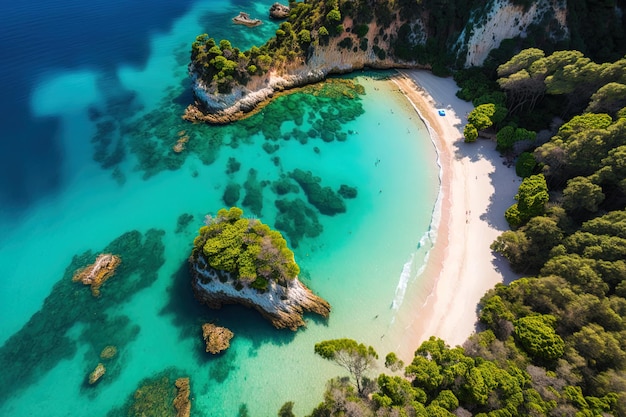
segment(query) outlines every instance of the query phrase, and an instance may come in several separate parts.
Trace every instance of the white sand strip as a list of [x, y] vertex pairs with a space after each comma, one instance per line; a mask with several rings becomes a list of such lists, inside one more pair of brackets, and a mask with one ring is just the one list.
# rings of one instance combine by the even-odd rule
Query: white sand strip
[[[412, 104], [429, 128], [439, 156], [441, 167], [441, 211], [437, 237], [420, 284], [430, 291], [418, 305], [413, 304], [407, 326], [402, 350], [406, 356], [406, 348], [415, 349], [432, 335], [442, 338], [451, 346], [462, 344], [476, 329], [478, 303], [485, 292], [500, 282], [509, 282], [516, 277], [504, 259], [491, 252], [490, 245], [501, 232], [509, 229], [504, 217], [504, 211], [512, 204], [520, 182], [513, 168], [505, 167], [493, 141], [479, 138], [477, 142], [469, 144], [464, 143], [462, 133], [467, 114], [473, 109], [473, 105], [454, 96], [458, 88], [452, 78], [441, 78], [421, 70], [402, 70], [393, 80]], [[444, 110], [445, 116], [439, 115], [438, 110]]]

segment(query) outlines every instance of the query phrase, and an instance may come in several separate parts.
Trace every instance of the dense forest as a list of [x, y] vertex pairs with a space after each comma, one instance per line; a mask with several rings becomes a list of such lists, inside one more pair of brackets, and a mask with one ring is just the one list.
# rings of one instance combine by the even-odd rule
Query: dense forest
[[[498, 285], [481, 299], [479, 318], [484, 330], [472, 336], [463, 346], [450, 347], [434, 336], [417, 348], [413, 361], [405, 366], [390, 353], [385, 362], [391, 370], [374, 378], [372, 364], [379, 355], [370, 348], [345, 339], [326, 341], [314, 347], [317, 354], [342, 366], [350, 376], [329, 381], [323, 401], [310, 416], [519, 416], [626, 416], [626, 58], [600, 62], [602, 51], [596, 51], [596, 61], [577, 50], [563, 49], [549, 52], [536, 48], [522, 49], [529, 40], [514, 39], [493, 52], [483, 67], [455, 71], [454, 77], [461, 88], [458, 95], [476, 105], [465, 128], [467, 147], [474, 141], [491, 139], [503, 155], [516, 162], [516, 172], [523, 178], [514, 203], [504, 214], [511, 227], [494, 242], [491, 248], [505, 257], [525, 277], [507, 285]], [[282, 416], [292, 415], [289, 402], [278, 413]]]
[[[626, 416], [626, 59], [598, 64], [577, 51], [563, 50], [547, 55], [540, 49], [524, 49], [495, 68], [474, 68], [456, 73], [460, 96], [474, 101], [475, 109], [468, 117], [468, 126], [477, 126], [482, 135], [466, 136], [466, 146], [486, 135], [504, 155], [517, 161], [516, 171], [523, 177], [513, 206], [503, 214], [511, 226], [491, 246], [508, 260], [513, 268], [527, 276], [508, 285], [499, 284], [482, 298], [479, 317], [484, 330], [472, 336], [463, 346], [450, 347], [434, 336], [417, 348], [413, 361], [405, 367], [391, 353], [384, 362], [393, 371], [368, 380], [377, 355], [372, 349], [344, 339], [325, 341], [314, 347], [317, 354], [344, 367], [352, 377], [329, 381], [324, 400], [310, 416], [595, 416]], [[278, 415], [290, 416], [288, 403]]]

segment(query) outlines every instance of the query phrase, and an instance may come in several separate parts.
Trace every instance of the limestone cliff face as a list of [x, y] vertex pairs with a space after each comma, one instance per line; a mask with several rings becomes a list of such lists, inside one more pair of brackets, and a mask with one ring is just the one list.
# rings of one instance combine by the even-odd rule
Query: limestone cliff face
[[558, 27], [550, 34], [555, 40], [559, 40], [568, 35], [566, 19], [566, 0], [537, 0], [526, 11], [523, 6], [513, 4], [508, 0], [493, 0], [485, 5], [486, 10], [477, 10], [474, 14], [474, 18], [468, 23], [459, 37], [456, 44], [457, 50], [465, 52], [465, 67], [482, 65], [491, 50], [497, 48], [504, 39], [520, 36], [525, 37], [528, 27], [532, 24], [539, 24], [551, 16], [556, 20]]
[[200, 256], [196, 260], [190, 259], [190, 268], [192, 279], [192, 286], [196, 298], [201, 302], [211, 308], [219, 308], [225, 304], [240, 304], [257, 310], [277, 328], [288, 328], [294, 331], [305, 324], [302, 316], [306, 312], [312, 312], [327, 318], [330, 312], [330, 306], [328, 302], [317, 296], [296, 278], [287, 282], [286, 287], [271, 281], [266, 292], [261, 292], [244, 284], [234, 278], [230, 274], [214, 270], [207, 265], [204, 258]]

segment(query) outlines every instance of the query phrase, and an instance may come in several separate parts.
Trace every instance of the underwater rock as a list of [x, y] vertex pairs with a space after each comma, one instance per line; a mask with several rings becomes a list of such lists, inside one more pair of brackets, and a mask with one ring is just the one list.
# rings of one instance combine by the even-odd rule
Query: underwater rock
[[206, 344], [206, 352], [209, 352], [213, 354], [217, 354], [227, 349], [230, 345], [230, 341], [234, 335], [228, 328], [220, 327], [210, 323], [204, 323], [202, 327], [203, 338]]
[[271, 188], [274, 193], [278, 195], [284, 195], [288, 193], [299, 193], [299, 187], [295, 184], [285, 175], [281, 175], [281, 177], [277, 180], [272, 183]]
[[226, 187], [223, 194], [222, 199], [224, 203], [227, 207], [231, 207], [236, 205], [240, 198], [240, 192], [241, 186], [236, 183], [229, 183]]
[[344, 199], [349, 199], [356, 198], [357, 194], [357, 189], [356, 187], [352, 187], [344, 184], [341, 184], [339, 189], [338, 192]]
[[243, 187], [244, 187], [246, 193], [242, 202], [242, 206], [249, 208], [255, 216], [262, 216], [263, 200], [263, 183], [257, 180], [257, 171], [252, 168], [248, 171], [248, 175]]
[[189, 135], [187, 135], [185, 130], [183, 130], [179, 132], [177, 141], [176, 142], [172, 148], [174, 152], [179, 153], [180, 153], [185, 150], [186, 143], [189, 141]]
[[271, 6], [269, 10], [269, 14], [270, 18], [276, 19], [278, 20], [282, 19], [286, 19], [289, 16], [290, 8], [277, 2]]
[[91, 372], [89, 376], [88, 381], [90, 385], [93, 385], [100, 380], [102, 376], [106, 373], [106, 369], [104, 365], [102, 363], [98, 363], [98, 364], [95, 369]]
[[100, 297], [100, 288], [103, 283], [115, 274], [116, 268], [121, 264], [121, 259], [119, 256], [111, 254], [100, 254], [94, 263], [76, 271], [72, 279], [73, 282], [81, 282], [85, 285], [90, 285], [93, 297]]
[[183, 213], [178, 217], [175, 232], [177, 234], [182, 232], [186, 229], [193, 219], [194, 217], [192, 214], [188, 213]]
[[189, 398], [190, 396], [190, 380], [187, 376], [183, 378], [179, 378], [175, 381], [175, 385], [177, 389], [177, 394], [173, 401], [173, 405], [177, 412], [176, 417], [190, 417], [191, 403]]
[[342, 198], [329, 187], [323, 187], [320, 185], [321, 179], [315, 176], [309, 171], [304, 171], [300, 169], [295, 169], [290, 175], [301, 187], [306, 195], [309, 203], [318, 209], [320, 213], [331, 216], [337, 214], [346, 212], [346, 206]]
[[275, 205], [279, 211], [276, 218], [275, 227], [280, 230], [288, 236], [291, 246], [297, 248], [301, 239], [305, 237], [316, 237], [322, 233], [323, 227], [319, 221], [318, 216], [314, 209], [310, 208], [302, 199], [297, 198], [293, 200], [281, 199], [275, 201]]
[[180, 375], [179, 371], [173, 369], [169, 369], [153, 377], [147, 378], [141, 381], [138, 387], [130, 397], [122, 408], [107, 415], [114, 416], [141, 417], [149, 416], [154, 417], [160, 417], [171, 416], [175, 414], [174, 400], [177, 394], [177, 387], [172, 382]]
[[226, 174], [228, 175], [233, 174], [239, 171], [241, 166], [241, 163], [237, 161], [234, 157], [229, 157], [227, 164]]
[[113, 358], [117, 353], [117, 349], [114, 345], [111, 345], [107, 346], [101, 351], [100, 356], [101, 359], [106, 360]]

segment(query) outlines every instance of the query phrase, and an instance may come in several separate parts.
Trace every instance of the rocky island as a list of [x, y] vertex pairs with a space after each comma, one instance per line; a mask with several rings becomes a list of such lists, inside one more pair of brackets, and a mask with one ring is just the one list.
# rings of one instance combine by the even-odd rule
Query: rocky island
[[73, 282], [80, 282], [91, 287], [92, 294], [95, 298], [100, 296], [100, 288], [102, 284], [114, 275], [118, 266], [121, 262], [121, 258], [119, 256], [111, 254], [100, 254], [93, 264], [87, 266], [76, 271], [72, 279]]
[[210, 308], [219, 308], [224, 304], [239, 304], [256, 309], [277, 328], [287, 328], [295, 330], [304, 325], [303, 315], [306, 311], [316, 313], [327, 318], [331, 310], [329, 303], [317, 296], [298, 279], [299, 268], [294, 259], [293, 253], [288, 247], [280, 232], [273, 230], [258, 220], [245, 218], [241, 209], [234, 207], [229, 210], [223, 209], [218, 212], [216, 217], [207, 216], [206, 226], [202, 227], [194, 241], [194, 246], [189, 261], [190, 270], [195, 297]]
[[364, 68], [384, 69], [397, 68], [427, 68], [440, 75], [448, 74], [448, 68], [481, 65], [491, 50], [498, 47], [503, 39], [537, 33], [553, 42], [567, 37], [566, 16], [559, 1], [540, 0], [528, 6], [517, 0], [498, 0], [457, 5], [452, 2], [443, 7], [432, 0], [417, 3], [368, 0], [337, 0], [331, 1], [309, 0], [290, 4], [287, 20], [280, 25], [274, 36], [261, 46], [242, 51], [226, 40], [216, 41], [207, 34], [200, 34], [192, 44], [191, 61], [189, 68], [195, 100], [187, 109], [183, 118], [190, 121], [202, 121], [212, 123], [227, 123], [250, 115], [278, 92], [323, 80], [330, 74], [345, 73]]

